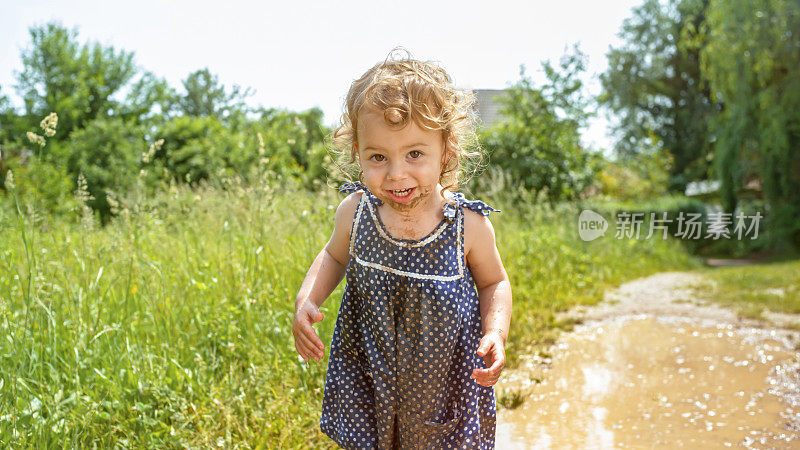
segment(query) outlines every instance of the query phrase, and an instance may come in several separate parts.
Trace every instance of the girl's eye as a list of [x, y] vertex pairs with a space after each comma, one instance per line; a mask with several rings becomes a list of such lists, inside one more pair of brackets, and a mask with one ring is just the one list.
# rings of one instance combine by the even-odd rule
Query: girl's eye
[[[371, 159], [375, 159], [375, 161], [380, 162], [384, 160], [385, 158], [384, 156], [379, 154], [376, 154], [372, 156]], [[381, 158], [382, 159], [377, 159], [377, 158]]]
[[409, 152], [409, 155], [414, 159], [415, 159], [421, 156], [423, 154], [419, 151], [414, 150], [414, 151]]

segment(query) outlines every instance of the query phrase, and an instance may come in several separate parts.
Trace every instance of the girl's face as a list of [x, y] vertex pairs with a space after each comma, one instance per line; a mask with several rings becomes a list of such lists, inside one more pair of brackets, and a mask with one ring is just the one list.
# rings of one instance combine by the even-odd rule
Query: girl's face
[[385, 121], [383, 113], [371, 108], [365, 107], [363, 113], [359, 115], [357, 127], [358, 142], [356, 146], [365, 184], [370, 191], [398, 212], [409, 212], [431, 207], [430, 203], [441, 190], [439, 184], [442, 167], [445, 162], [443, 132], [439, 130], [434, 131], [421, 128], [411, 119], [404, 128], [392, 127]]

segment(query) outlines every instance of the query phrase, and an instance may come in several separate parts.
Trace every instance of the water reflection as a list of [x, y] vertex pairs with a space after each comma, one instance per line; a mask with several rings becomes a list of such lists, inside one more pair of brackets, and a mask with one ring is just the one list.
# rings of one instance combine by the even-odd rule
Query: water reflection
[[[543, 382], [533, 386], [531, 395], [517, 410], [498, 410], [497, 448], [668, 448], [682, 446], [693, 448], [722, 448], [741, 445], [754, 448], [799, 448], [800, 402], [798, 388], [798, 354], [772, 332], [758, 329], [736, 329], [732, 326], [700, 327], [685, 319], [644, 316], [629, 316], [585, 325], [563, 335], [553, 354], [551, 368], [539, 375]], [[512, 380], [500, 385], [500, 389], [525, 388], [527, 380]]]

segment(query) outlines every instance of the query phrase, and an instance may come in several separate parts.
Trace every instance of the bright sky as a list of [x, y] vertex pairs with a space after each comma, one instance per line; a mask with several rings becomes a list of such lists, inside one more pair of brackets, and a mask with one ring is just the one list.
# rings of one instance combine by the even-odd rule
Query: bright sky
[[[585, 78], [590, 94], [599, 92], [598, 74], [605, 70], [607, 49], [620, 43], [616, 35], [625, 17], [643, 0], [494, 1], [467, 1], [449, 2], [425, 1], [381, 2], [376, 0], [312, 1], [305, 2], [145, 0], [119, 2], [91, 0], [53, 1], [27, 0], [0, 0], [0, 92], [8, 94], [16, 105], [21, 105], [13, 86], [17, 83], [14, 72], [22, 70], [20, 53], [30, 42], [28, 28], [58, 19], [66, 28], [77, 28], [80, 42], [95, 41], [133, 52], [140, 67], [166, 79], [175, 89], [190, 72], [207, 66], [227, 87], [236, 84], [256, 90], [250, 104], [301, 111], [318, 105], [325, 112], [325, 123], [332, 126], [341, 113], [343, 99], [351, 82], [378, 61], [383, 60], [394, 46], [402, 45], [416, 58], [438, 61], [462, 88], [503, 89], [518, 81], [520, 64], [535, 82], [543, 80], [539, 62], [549, 59], [555, 62], [575, 42], [588, 56], [588, 70]], [[600, 115], [584, 133], [585, 143], [597, 149], [608, 147], [607, 120]]]

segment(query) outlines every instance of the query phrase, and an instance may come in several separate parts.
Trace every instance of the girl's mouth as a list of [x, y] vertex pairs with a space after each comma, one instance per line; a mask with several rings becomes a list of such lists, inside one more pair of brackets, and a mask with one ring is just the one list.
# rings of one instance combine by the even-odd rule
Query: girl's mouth
[[398, 203], [403, 203], [410, 200], [416, 189], [417, 188], [409, 188], [401, 190], [387, 190], [391, 199]]

